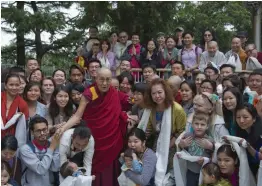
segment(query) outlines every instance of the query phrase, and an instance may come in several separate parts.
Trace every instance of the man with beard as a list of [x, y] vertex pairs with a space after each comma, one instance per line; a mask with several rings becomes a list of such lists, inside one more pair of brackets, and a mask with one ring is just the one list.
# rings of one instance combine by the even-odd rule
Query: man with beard
[[60, 167], [59, 154], [59, 149], [56, 147], [59, 145], [61, 134], [55, 134], [52, 138], [50, 143], [48, 140], [48, 123], [46, 119], [37, 115], [36, 117], [31, 120], [29, 124], [31, 132], [34, 140], [29, 142], [21, 147], [19, 153], [22, 165], [25, 167], [22, 174], [22, 182], [21, 180], [23, 186], [35, 186], [41, 184], [45, 186], [59, 186], [58, 180], [58, 176], [57, 171], [58, 173]]
[[120, 153], [124, 146], [124, 139], [129, 128], [130, 131], [134, 124], [133, 119], [124, 112], [121, 111], [121, 105], [118, 91], [113, 87], [111, 86], [112, 76], [112, 72], [106, 68], [98, 69], [95, 83], [85, 90], [82, 97], [78, 108], [76, 112], [63, 127], [56, 132], [60, 134], [77, 124], [82, 117], [90, 129], [95, 141], [95, 148], [92, 166], [92, 175], [96, 175], [96, 179], [93, 184], [95, 186], [113, 186], [118, 185], [117, 178], [119, 175], [120, 166], [118, 160]]
[[200, 58], [200, 62], [199, 69], [203, 72], [206, 67], [209, 66], [214, 66], [219, 69], [222, 64], [226, 63], [226, 59], [224, 54], [218, 50], [218, 45], [216, 41], [211, 41], [209, 42], [208, 43], [208, 50], [202, 53]]

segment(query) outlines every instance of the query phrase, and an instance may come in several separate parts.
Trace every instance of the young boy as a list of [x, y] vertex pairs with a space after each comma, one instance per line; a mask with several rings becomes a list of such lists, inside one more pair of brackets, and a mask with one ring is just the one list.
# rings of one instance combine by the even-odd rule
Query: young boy
[[204, 165], [202, 169], [203, 182], [204, 183], [200, 185], [203, 186], [231, 186], [231, 183], [227, 180], [226, 180], [221, 177], [221, 173], [219, 168], [217, 164], [213, 163], [208, 163]]
[[[192, 123], [193, 133], [189, 133], [185, 134], [189, 139], [189, 146], [186, 148], [189, 154], [193, 156], [197, 156], [206, 157], [210, 158], [213, 151], [213, 141], [208, 135], [208, 129], [209, 115], [204, 113], [195, 113], [193, 117]], [[187, 186], [198, 186], [199, 178], [201, 167], [201, 165], [195, 162], [189, 162], [188, 160], [187, 165], [187, 169], [188, 167], [187, 174]]]
[[121, 154], [120, 162], [123, 164], [121, 168], [122, 172], [118, 179], [119, 185], [122, 186], [136, 186], [136, 184], [128, 178], [125, 176], [124, 172], [128, 170], [130, 170], [138, 174], [142, 174], [141, 173], [143, 169], [142, 162], [138, 160], [136, 153], [134, 153], [133, 149], [129, 148], [125, 151], [125, 152]]
[[64, 178], [64, 179], [60, 186], [85, 186], [91, 186], [92, 181], [95, 180], [95, 176], [94, 175], [90, 176], [86, 176], [83, 174], [87, 171], [83, 168], [79, 168], [76, 163], [70, 162], [66, 162], [61, 166], [60, 171], [61, 176]]

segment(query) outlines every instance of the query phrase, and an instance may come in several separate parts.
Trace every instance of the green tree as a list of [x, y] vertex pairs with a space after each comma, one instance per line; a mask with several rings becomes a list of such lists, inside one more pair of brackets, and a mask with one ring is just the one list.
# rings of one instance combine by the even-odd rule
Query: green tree
[[[66, 9], [70, 8], [73, 2], [64, 2], [32, 1], [28, 2], [23, 0], [23, 2], [5, 3], [1, 5], [2, 11], [2, 18], [7, 26], [1, 28], [6, 32], [16, 34], [16, 43], [17, 47], [16, 51], [17, 55], [17, 60], [18, 64], [25, 64], [25, 49], [29, 49], [30, 51], [35, 53], [37, 59], [40, 63], [43, 56], [48, 52], [54, 52], [61, 53], [67, 51], [66, 55], [71, 52], [71, 48], [75, 46], [79, 42], [79, 38], [83, 37], [84, 29], [80, 30], [75, 28], [74, 23], [76, 19], [78, 19], [79, 15], [73, 18], [69, 18], [65, 13], [61, 11], [62, 8]], [[44, 43], [40, 35], [44, 32], [48, 33], [50, 34], [49, 43]], [[30, 33], [34, 33], [34, 38], [30, 38], [26, 39], [23, 36]], [[59, 38], [56, 38], [57, 33], [63, 37]], [[2, 51], [5, 52], [6, 50]]]

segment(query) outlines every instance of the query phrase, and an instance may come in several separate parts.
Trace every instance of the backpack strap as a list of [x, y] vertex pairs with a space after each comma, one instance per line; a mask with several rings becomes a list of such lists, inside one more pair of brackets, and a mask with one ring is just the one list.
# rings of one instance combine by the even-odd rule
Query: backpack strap
[[[26, 144], [29, 146], [33, 153], [36, 153], [36, 149], [33, 143], [31, 142], [33, 141], [30, 141]], [[27, 171], [28, 167], [27, 167], [23, 170], [22, 175], [23, 176], [26, 171]], [[48, 148], [50, 146], [50, 142], [48, 140]]]
[[[196, 58], [198, 58], [198, 46], [195, 47], [195, 52]], [[198, 59], [196, 59], [196, 60], [197, 60]]]
[[181, 61], [183, 64], [182, 57], [184, 50], [184, 46], [181, 50]]

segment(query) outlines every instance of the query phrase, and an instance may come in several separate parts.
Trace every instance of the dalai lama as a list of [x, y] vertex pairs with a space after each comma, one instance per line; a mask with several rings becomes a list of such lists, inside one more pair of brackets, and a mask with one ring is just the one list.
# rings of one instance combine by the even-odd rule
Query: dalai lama
[[61, 133], [75, 125], [79, 122], [81, 118], [85, 121], [88, 127], [90, 128], [95, 141], [95, 151], [92, 164], [92, 174], [96, 175], [96, 179], [93, 183], [94, 186], [118, 186], [117, 178], [119, 175], [119, 164], [118, 159], [121, 151], [124, 145], [124, 138], [127, 131], [133, 127], [133, 124], [127, 125], [132, 121], [126, 113], [121, 111], [121, 105], [118, 92], [111, 86], [112, 74], [110, 70], [105, 68], [100, 68], [97, 72], [96, 82], [85, 90], [82, 97], [77, 111], [61, 129], [56, 132]]

